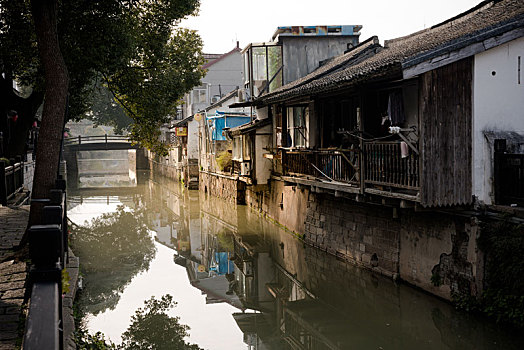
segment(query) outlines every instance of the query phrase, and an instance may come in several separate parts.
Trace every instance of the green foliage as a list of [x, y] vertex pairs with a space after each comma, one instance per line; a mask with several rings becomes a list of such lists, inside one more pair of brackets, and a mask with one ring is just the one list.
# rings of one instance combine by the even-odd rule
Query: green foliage
[[69, 274], [66, 269], [63, 269], [61, 274], [62, 284], [62, 292], [63, 294], [67, 294], [70, 290], [70, 278]]
[[442, 279], [439, 273], [437, 272], [436, 272], [432, 274], [431, 278], [431, 282], [434, 286], [439, 287], [441, 284], [442, 286]]
[[112, 93], [104, 85], [99, 82], [98, 81], [93, 89], [90, 102], [91, 106], [90, 111], [81, 117], [85, 117], [95, 123], [95, 125], [104, 125], [113, 127], [114, 133], [120, 135], [129, 130], [133, 121], [125, 112], [119, 103], [116, 102]]
[[225, 228], [217, 233], [217, 238], [219, 245], [220, 248], [227, 251], [232, 252], [234, 251], [234, 237], [232, 233], [227, 231]]
[[[197, 32], [177, 27], [181, 19], [197, 13], [200, 0], [76, 0], [72, 1], [58, 1], [58, 32], [61, 50], [67, 66], [70, 80], [69, 93], [69, 117], [75, 119], [90, 116], [96, 123], [113, 125], [123, 130], [122, 113], [116, 106], [117, 102], [133, 122], [131, 133], [136, 142], [153, 150], [164, 153], [166, 148], [158, 141], [158, 129], [174, 112], [184, 93], [199, 84], [204, 72], [201, 67], [204, 62], [202, 51], [202, 42]], [[43, 75], [38, 55], [29, 0], [0, 0], [0, 71], [38, 92], [43, 93]], [[102, 83], [110, 92], [98, 89]], [[105, 102], [110, 110], [105, 110], [100, 104]], [[114, 124], [107, 120], [116, 117]]]
[[81, 300], [87, 311], [95, 315], [107, 309], [113, 309], [118, 302], [122, 291], [135, 275], [147, 269], [156, 252], [147, 222], [146, 212], [139, 210], [131, 211], [121, 206], [113, 213], [109, 213], [92, 220], [90, 224], [74, 227], [71, 242], [73, 248], [82, 258], [82, 266], [85, 277], [85, 283], [86, 287]]
[[171, 317], [167, 315], [167, 311], [175, 306], [176, 304], [170, 295], [163, 295], [159, 301], [153, 297], [145, 302], [145, 307], [137, 310], [131, 320], [131, 324], [122, 336], [123, 341], [120, 348], [128, 350], [139, 350], [148, 349], [152, 350], [161, 349], [181, 349], [196, 350], [200, 349], [197, 345], [186, 343], [183, 339], [188, 336], [189, 327], [179, 323], [179, 317]]
[[221, 171], [225, 171], [227, 172], [231, 170], [232, 164], [232, 155], [230, 151], [226, 150], [222, 152], [217, 156], [217, 164], [219, 167]]
[[481, 226], [482, 231], [478, 241], [479, 248], [486, 253], [487, 262], [486, 266], [487, 284], [489, 288], [502, 290], [509, 293], [516, 293], [519, 295], [524, 295], [524, 263], [522, 256], [524, 249], [524, 225], [517, 225], [506, 220], [497, 222], [486, 223]]
[[0, 161], [4, 162], [5, 167], [6, 166], [9, 166], [10, 164], [10, 163], [9, 159], [5, 158], [2, 157], [1, 159], [0, 157]]
[[478, 245], [486, 255], [485, 276], [485, 282], [486, 288], [478, 299], [468, 296], [454, 295], [453, 299], [456, 307], [469, 311], [483, 313], [501, 323], [508, 324], [520, 329], [524, 328], [524, 278], [524, 262], [522, 258], [522, 251], [524, 251], [524, 226], [515, 224], [506, 220], [502, 221], [485, 223], [481, 227], [481, 234], [478, 240]]
[[76, 330], [74, 339], [78, 350], [106, 350], [117, 349], [116, 345], [109, 341], [105, 339], [104, 335], [100, 332], [96, 332], [94, 335], [89, 333], [83, 328]]

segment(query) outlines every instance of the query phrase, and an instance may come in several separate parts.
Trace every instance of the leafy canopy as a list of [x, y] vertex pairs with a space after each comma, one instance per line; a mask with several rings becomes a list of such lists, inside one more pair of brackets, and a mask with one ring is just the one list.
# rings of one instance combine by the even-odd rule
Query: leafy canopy
[[[159, 126], [175, 114], [176, 108], [185, 92], [199, 84], [204, 72], [201, 67], [204, 62], [201, 39], [195, 31], [177, 27], [180, 21], [187, 16], [197, 14], [200, 0], [77, 0], [58, 2], [58, 30], [61, 50], [69, 72], [70, 81], [69, 96], [69, 118], [76, 119], [94, 116], [95, 123], [100, 114], [88, 113], [101, 96], [94, 94], [102, 83], [133, 121], [130, 134], [140, 144], [161, 153], [167, 150], [158, 142]], [[36, 42], [28, 0], [0, 0], [0, 70], [25, 85], [30, 86], [36, 91], [43, 92], [43, 76], [36, 47]], [[101, 109], [95, 106], [95, 111]]]

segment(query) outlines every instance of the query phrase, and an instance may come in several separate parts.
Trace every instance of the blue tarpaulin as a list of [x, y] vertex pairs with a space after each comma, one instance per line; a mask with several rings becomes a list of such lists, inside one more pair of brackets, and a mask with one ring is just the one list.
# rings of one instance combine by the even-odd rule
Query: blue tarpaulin
[[247, 123], [251, 121], [251, 117], [247, 116], [230, 115], [220, 112], [216, 112], [214, 116], [208, 117], [208, 118], [212, 123], [212, 140], [226, 140], [226, 138], [223, 134], [223, 130], [225, 127], [229, 128], [233, 128]]

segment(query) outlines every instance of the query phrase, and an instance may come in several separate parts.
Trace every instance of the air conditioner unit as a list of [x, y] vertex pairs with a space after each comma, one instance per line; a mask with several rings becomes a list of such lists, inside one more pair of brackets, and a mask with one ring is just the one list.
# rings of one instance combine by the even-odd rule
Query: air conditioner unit
[[211, 99], [211, 104], [217, 103], [220, 99], [220, 95], [214, 95]]
[[246, 176], [250, 175], [251, 171], [251, 163], [248, 161], [246, 161], [241, 163], [241, 174], [242, 176]]

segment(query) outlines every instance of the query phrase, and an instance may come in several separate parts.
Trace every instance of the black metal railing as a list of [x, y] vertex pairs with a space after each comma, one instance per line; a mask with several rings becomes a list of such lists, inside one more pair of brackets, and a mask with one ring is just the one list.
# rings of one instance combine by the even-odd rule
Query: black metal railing
[[60, 179], [56, 183], [56, 189], [51, 190], [50, 199], [35, 199], [31, 201], [41, 205], [41, 211], [42, 223], [38, 225], [32, 225], [28, 230], [29, 254], [32, 262], [30, 273], [31, 298], [23, 343], [23, 349], [29, 350], [40, 349], [55, 349], [60, 350], [64, 349], [63, 338], [62, 293], [62, 271], [65, 267], [67, 261], [68, 241], [68, 232], [65, 181]]
[[95, 136], [82, 136], [80, 135], [76, 137], [64, 138], [64, 146], [68, 146], [85, 144], [92, 143], [131, 143], [129, 136], [123, 135], [109, 135], [105, 135]]
[[0, 161], [0, 204], [5, 206], [10, 199], [23, 189], [24, 179], [24, 165], [19, 156], [15, 159], [10, 159], [10, 165], [7, 165], [5, 161]]

